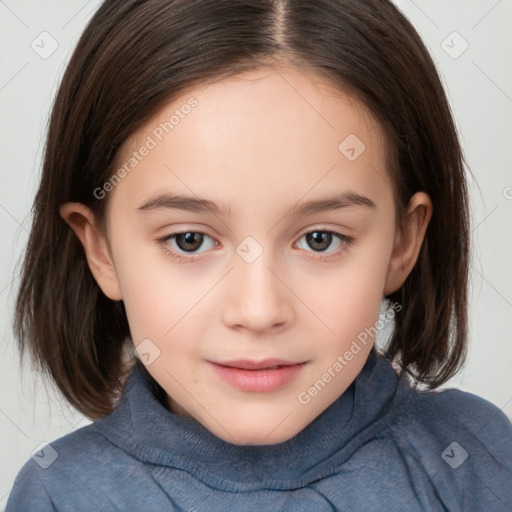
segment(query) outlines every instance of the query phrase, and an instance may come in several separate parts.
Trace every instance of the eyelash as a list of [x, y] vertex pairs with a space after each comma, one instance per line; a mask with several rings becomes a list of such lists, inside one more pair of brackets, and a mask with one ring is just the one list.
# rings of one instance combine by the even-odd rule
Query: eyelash
[[[191, 233], [203, 235], [213, 240], [214, 239], [204, 232], [199, 231], [185, 230], [186, 231], [176, 232], [161, 238], [157, 239], [157, 243], [162, 246], [165, 253], [179, 263], [186, 263], [196, 261], [200, 256], [191, 253], [191, 256], [184, 256], [170, 249], [168, 242], [177, 236], [182, 234]], [[330, 253], [328, 257], [316, 257], [320, 261], [328, 261], [344, 253], [355, 242], [354, 238], [342, 234], [331, 230], [313, 229], [302, 234], [300, 239], [309, 234], [314, 233], [327, 233], [333, 235], [339, 239], [342, 244], [338, 249]], [[315, 254], [324, 254], [319, 252]]]

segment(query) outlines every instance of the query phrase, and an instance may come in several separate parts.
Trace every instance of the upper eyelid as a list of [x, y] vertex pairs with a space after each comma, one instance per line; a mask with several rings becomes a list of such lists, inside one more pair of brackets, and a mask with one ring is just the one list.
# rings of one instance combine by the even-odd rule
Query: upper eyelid
[[[169, 239], [181, 234], [192, 233], [201, 234], [207, 236], [212, 239], [216, 240], [214, 236], [209, 234], [205, 231], [197, 229], [186, 229], [178, 231], [174, 231], [159, 238], [164, 239]], [[332, 228], [314, 227], [301, 232], [300, 237], [304, 236], [306, 234], [318, 231], [321, 232], [326, 232], [341, 236], [345, 238], [351, 238], [351, 236], [339, 232], [335, 229]]]
[[[321, 222], [318, 223], [314, 224], [309, 228], [299, 230], [298, 233], [302, 233], [301, 236], [307, 233], [317, 231], [339, 233], [340, 235], [345, 234], [338, 231], [354, 231], [355, 229], [348, 226], [331, 227], [327, 227], [323, 226]], [[206, 235], [212, 238], [215, 238], [215, 236], [208, 233], [209, 228], [198, 228], [187, 228], [179, 229], [177, 227], [175, 231], [171, 231], [166, 237], [170, 237], [174, 235], [182, 234], [191, 232], [194, 233], [198, 233]], [[325, 224], [333, 224], [328, 222]], [[344, 236], [350, 236], [349, 234]]]

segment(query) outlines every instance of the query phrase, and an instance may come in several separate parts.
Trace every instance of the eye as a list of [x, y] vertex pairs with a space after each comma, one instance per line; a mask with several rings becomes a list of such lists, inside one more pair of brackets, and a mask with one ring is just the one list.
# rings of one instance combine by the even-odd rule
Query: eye
[[304, 237], [307, 245], [312, 248], [314, 252], [322, 254], [326, 253], [325, 249], [331, 246], [334, 240], [336, 247], [331, 251], [327, 251], [328, 257], [337, 255], [346, 250], [354, 242], [353, 238], [347, 236], [333, 231], [323, 230], [314, 230], [304, 234], [301, 238], [301, 241]]
[[217, 244], [213, 239], [206, 234], [201, 232], [186, 231], [179, 233], [174, 233], [159, 240], [158, 241], [169, 255], [181, 261], [194, 259], [190, 257], [197, 253], [197, 249], [201, 247], [206, 238], [213, 242], [206, 250], [210, 249]]
[[[174, 233], [158, 240], [159, 243], [167, 254], [179, 262], [190, 262], [196, 259], [196, 255], [206, 251], [219, 244], [204, 232], [185, 231], [178, 233]], [[327, 255], [328, 258], [334, 257], [347, 250], [349, 246], [353, 244], [354, 239], [343, 234], [327, 230], [314, 230], [304, 234], [300, 240], [305, 239], [308, 246], [312, 248], [314, 252], [320, 255]], [[203, 246], [205, 240], [211, 241], [210, 246], [199, 252], [196, 250]], [[324, 251], [336, 242], [334, 250]], [[298, 244], [299, 248], [304, 249]]]

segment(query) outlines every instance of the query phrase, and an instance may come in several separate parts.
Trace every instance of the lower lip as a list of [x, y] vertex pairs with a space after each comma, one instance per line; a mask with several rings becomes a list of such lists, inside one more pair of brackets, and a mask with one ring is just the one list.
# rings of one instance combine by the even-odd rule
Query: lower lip
[[233, 386], [244, 391], [266, 392], [275, 390], [283, 386], [289, 382], [298, 374], [305, 363], [283, 366], [273, 369], [252, 370], [236, 368], [219, 365], [214, 363], [210, 363], [217, 374], [224, 380]]

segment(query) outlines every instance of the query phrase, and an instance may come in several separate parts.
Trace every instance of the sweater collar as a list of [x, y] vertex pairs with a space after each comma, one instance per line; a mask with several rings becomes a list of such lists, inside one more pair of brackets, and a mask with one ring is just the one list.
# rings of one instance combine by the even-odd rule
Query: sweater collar
[[331, 474], [361, 445], [392, 422], [397, 403], [402, 401], [409, 388], [406, 378], [399, 379], [389, 363], [372, 348], [363, 369], [345, 392], [302, 431], [287, 441], [271, 445], [236, 445], [220, 439], [194, 419], [178, 416], [163, 406], [154, 394], [151, 376], [139, 362], [135, 365], [127, 381], [121, 400], [111, 414], [95, 422], [95, 426], [113, 443], [142, 462], [181, 469], [213, 487], [225, 490], [255, 490], [263, 487], [282, 490], [297, 488]]

